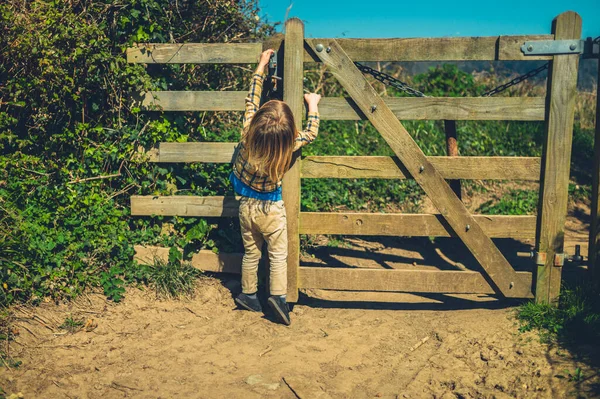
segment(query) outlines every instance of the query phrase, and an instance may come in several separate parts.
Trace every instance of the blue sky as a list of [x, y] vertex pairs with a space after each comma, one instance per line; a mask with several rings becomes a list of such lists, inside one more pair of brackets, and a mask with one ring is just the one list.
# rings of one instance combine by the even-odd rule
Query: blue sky
[[[412, 1], [408, 2], [384, 0], [373, 1], [339, 0], [295, 0], [288, 16], [300, 18], [305, 22], [305, 37], [436, 37], [469, 36], [487, 36], [550, 33], [552, 19], [562, 12], [569, 10], [578, 12], [583, 20], [582, 37], [590, 36], [595, 37], [600, 36], [600, 0], [551, 0], [493, 1], [487, 0], [457, 2], [446, 0]], [[290, 0], [259, 0], [260, 15], [268, 18], [269, 22], [283, 21]]]

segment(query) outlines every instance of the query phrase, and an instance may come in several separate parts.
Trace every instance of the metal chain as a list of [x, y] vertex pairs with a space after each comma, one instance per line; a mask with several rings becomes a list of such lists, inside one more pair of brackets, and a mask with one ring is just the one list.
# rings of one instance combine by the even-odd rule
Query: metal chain
[[425, 94], [411, 87], [407, 84], [399, 80], [394, 77], [362, 64], [354, 62], [358, 69], [365, 73], [372, 75], [375, 79], [385, 84], [393, 87], [399, 90], [414, 96], [419, 97], [427, 97]]
[[[358, 69], [373, 76], [377, 80], [385, 84], [404, 92], [417, 97], [428, 97], [423, 93], [411, 87], [407, 84], [387, 74], [362, 64], [358, 62], [354, 62]], [[549, 68], [549, 63], [546, 64], [514, 79], [487, 92], [482, 95], [484, 97], [490, 97], [524, 81], [536, 75]], [[594, 40], [600, 41], [600, 37]]]
[[492, 96], [507, 89], [524, 81], [532, 77], [537, 75], [549, 67], [549, 62], [540, 67], [530, 71], [525, 74], [520, 76], [487, 92], [481, 96], [486, 97]]

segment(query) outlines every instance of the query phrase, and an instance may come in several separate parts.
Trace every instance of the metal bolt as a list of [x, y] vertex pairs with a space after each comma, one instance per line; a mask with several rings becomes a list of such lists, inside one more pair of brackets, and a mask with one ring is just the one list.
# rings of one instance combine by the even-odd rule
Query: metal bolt
[[570, 50], [574, 51], [577, 47], [575, 43], [574, 43], [569, 46]]
[[372, 105], [371, 108], [371, 112], [375, 112], [377, 108], [377, 107], [376, 105]]
[[468, 223], [466, 226], [466, 231], [469, 231], [471, 227]]
[[419, 172], [422, 173], [424, 170], [425, 168], [422, 164], [419, 168]]
[[320, 44], [320, 43], [316, 45], [315, 48], [317, 52], [322, 52], [324, 48], [323, 44]]
[[531, 52], [532, 50], [533, 52], [533, 47], [534, 46], [530, 45], [527, 47], [527, 51]]
[[327, 47], [326, 52], [329, 53], [331, 52], [331, 47]]

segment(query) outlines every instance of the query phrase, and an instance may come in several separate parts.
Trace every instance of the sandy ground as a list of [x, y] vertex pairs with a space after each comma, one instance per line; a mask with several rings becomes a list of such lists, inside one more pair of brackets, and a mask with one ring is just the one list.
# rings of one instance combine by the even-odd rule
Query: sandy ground
[[[179, 301], [158, 301], [151, 292], [129, 289], [123, 303], [108, 303], [101, 294], [88, 293], [74, 302], [59, 305], [47, 303], [35, 308], [14, 308], [16, 340], [10, 346], [11, 356], [24, 362], [18, 369], [0, 368], [0, 385], [8, 394], [21, 392], [25, 398], [369, 398], [533, 398], [600, 397], [600, 368], [593, 366], [593, 359], [600, 359], [598, 349], [582, 347], [559, 348], [541, 343], [536, 333], [520, 333], [514, 316], [517, 303], [481, 295], [415, 295], [395, 293], [362, 293], [315, 290], [304, 292], [292, 312], [292, 325], [288, 327], [274, 323], [272, 316], [237, 310], [232, 299], [239, 289], [238, 279], [233, 275], [219, 279], [207, 277], [200, 280], [196, 298]], [[440, 268], [471, 267], [469, 259], [460, 256], [461, 250], [448, 240], [395, 239], [384, 240], [347, 240], [338, 248], [317, 247], [305, 255], [304, 262], [336, 264], [359, 260], [361, 267], [391, 267], [436, 265]], [[572, 215], [567, 224], [568, 248], [581, 243], [586, 254], [586, 221]], [[73, 333], [58, 328], [68, 317], [86, 322], [86, 326]], [[528, 248], [528, 243], [499, 242], [506, 252]], [[569, 378], [581, 367], [583, 379]], [[565, 277], [580, 269], [565, 267]], [[528, 261], [521, 260], [524, 269]]]

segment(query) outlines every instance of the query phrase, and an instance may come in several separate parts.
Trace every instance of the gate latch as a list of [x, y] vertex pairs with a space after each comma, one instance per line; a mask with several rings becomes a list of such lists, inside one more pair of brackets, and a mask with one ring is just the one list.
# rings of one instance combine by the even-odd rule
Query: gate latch
[[551, 40], [527, 41], [521, 46], [521, 50], [524, 55], [548, 55], [571, 54], [583, 54], [585, 41], [577, 39], [573, 39], [571, 40]]

